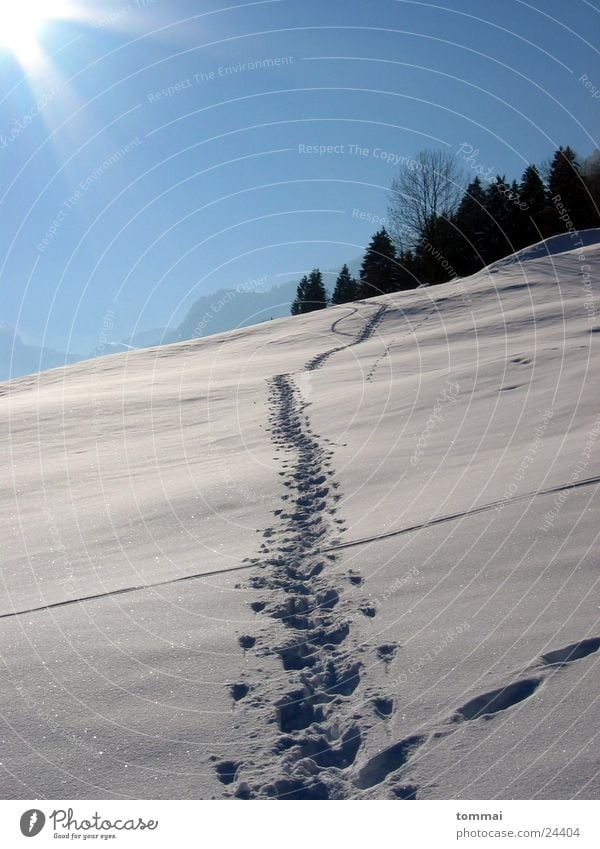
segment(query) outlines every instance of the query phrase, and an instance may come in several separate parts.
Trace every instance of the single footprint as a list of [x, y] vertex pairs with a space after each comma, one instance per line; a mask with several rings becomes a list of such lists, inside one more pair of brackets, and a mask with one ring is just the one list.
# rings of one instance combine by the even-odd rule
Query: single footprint
[[242, 699], [247, 695], [250, 690], [249, 685], [240, 682], [231, 685], [230, 690], [231, 695], [234, 701], [236, 702]]
[[465, 720], [470, 721], [482, 717], [486, 718], [493, 714], [507, 709], [532, 696], [543, 681], [539, 678], [528, 678], [519, 680], [505, 686], [476, 697], [472, 699], [457, 709], [452, 720], [459, 722]]
[[547, 666], [562, 666], [572, 662], [586, 657], [600, 650], [600, 638], [596, 637], [588, 638], [553, 651], [548, 652], [542, 655], [540, 659], [541, 664]]
[[386, 664], [390, 663], [394, 656], [398, 647], [395, 643], [385, 643], [378, 646], [377, 651], [377, 655], [379, 659], [383, 660]]
[[219, 781], [225, 785], [229, 785], [235, 780], [238, 770], [241, 765], [239, 762], [232, 761], [224, 761], [217, 763], [215, 767]]
[[360, 789], [367, 789], [381, 783], [387, 776], [403, 767], [415, 751], [425, 742], [425, 737], [418, 735], [412, 735], [384, 749], [365, 763], [354, 780], [355, 785]]
[[392, 714], [394, 702], [392, 698], [377, 697], [372, 700], [372, 703], [378, 715], [382, 718], [387, 718]]
[[404, 785], [400, 784], [391, 787], [392, 792], [396, 798], [407, 800], [416, 800], [418, 788], [416, 785], [408, 784]]

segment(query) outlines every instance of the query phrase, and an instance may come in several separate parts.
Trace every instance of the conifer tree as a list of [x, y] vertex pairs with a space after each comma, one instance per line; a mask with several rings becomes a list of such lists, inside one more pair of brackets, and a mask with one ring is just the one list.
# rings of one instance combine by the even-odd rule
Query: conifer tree
[[303, 277], [298, 285], [296, 296], [291, 306], [291, 315], [302, 314], [327, 307], [327, 297], [320, 270], [316, 268], [311, 271], [309, 275]]
[[586, 185], [591, 197], [592, 213], [591, 219], [593, 227], [600, 226], [600, 150], [596, 149], [586, 160], [582, 166], [582, 172]]
[[398, 266], [395, 248], [385, 228], [381, 228], [372, 238], [364, 257], [360, 272], [360, 279], [357, 296], [362, 299], [398, 290], [396, 279]]
[[534, 244], [549, 235], [551, 211], [547, 201], [546, 188], [538, 170], [535, 165], [529, 165], [523, 173], [519, 187], [519, 205], [516, 212], [515, 245], [518, 249]]
[[453, 221], [456, 231], [455, 248], [452, 255], [453, 263], [458, 274], [464, 276], [472, 274], [484, 265], [485, 238], [488, 227], [488, 214], [486, 210], [486, 193], [478, 176], [468, 185]]
[[[593, 208], [588, 191], [582, 177], [579, 163], [573, 150], [567, 146], [558, 148], [553, 157], [548, 178], [548, 190], [549, 200], [553, 210], [553, 216], [552, 221], [555, 233], [568, 230], [570, 223], [577, 229], [594, 226]], [[564, 218], [565, 211], [568, 216], [569, 221]]]
[[516, 205], [510, 198], [510, 188], [505, 178], [498, 175], [494, 181], [488, 186], [485, 195], [485, 208], [488, 214], [485, 236], [483, 255], [485, 265], [493, 262], [514, 252], [514, 247], [511, 239], [513, 227], [513, 217], [516, 210]]
[[445, 216], [434, 216], [430, 222], [428, 229], [429, 237], [423, 236], [415, 251], [415, 262], [421, 282], [426, 285], [431, 285], [445, 282], [453, 276], [454, 269], [453, 264], [453, 256], [455, 252], [456, 240], [456, 231], [453, 222]]
[[405, 252], [402, 250], [397, 260], [396, 283], [396, 287], [398, 291], [404, 291], [417, 288], [420, 284], [419, 268], [412, 251], [409, 250]]
[[327, 307], [327, 295], [323, 280], [322, 273], [318, 268], [314, 268], [308, 276], [307, 302], [309, 306], [308, 311], [323, 309]]
[[347, 303], [355, 300], [357, 296], [358, 283], [351, 275], [348, 266], [344, 264], [337, 278], [334, 291], [330, 302], [335, 305]]
[[291, 306], [291, 315], [297, 315], [307, 311], [305, 307], [307, 301], [308, 279], [307, 275], [304, 275], [297, 286], [296, 296]]

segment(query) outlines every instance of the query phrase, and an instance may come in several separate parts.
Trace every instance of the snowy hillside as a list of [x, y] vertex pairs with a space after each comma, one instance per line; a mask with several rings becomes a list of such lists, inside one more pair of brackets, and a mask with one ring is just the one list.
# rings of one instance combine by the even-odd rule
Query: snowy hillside
[[581, 248], [569, 237], [551, 240], [462, 281], [385, 297], [185, 343], [98, 359], [0, 386], [4, 430], [1, 526], [3, 583], [0, 615], [3, 796], [62, 798], [598, 798], [600, 792], [597, 770], [600, 631], [597, 585], [598, 481], [597, 339], [592, 291], [600, 274], [600, 231], [587, 231]]

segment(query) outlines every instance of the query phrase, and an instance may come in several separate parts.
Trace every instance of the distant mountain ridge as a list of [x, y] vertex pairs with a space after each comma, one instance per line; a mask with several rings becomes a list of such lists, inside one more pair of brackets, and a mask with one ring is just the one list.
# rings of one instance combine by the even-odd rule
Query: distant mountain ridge
[[176, 341], [205, 336], [241, 327], [249, 326], [273, 318], [277, 318], [289, 315], [291, 303], [296, 291], [297, 281], [280, 284], [266, 291], [245, 291], [238, 288], [220, 290], [214, 293], [200, 297], [191, 307], [183, 321], [174, 332]]
[[0, 381], [4, 381], [30, 374], [75, 363], [85, 359], [85, 357], [73, 354], [69, 355], [50, 348], [25, 344], [13, 326], [6, 323], [0, 322]]
[[[296, 294], [298, 277], [264, 291], [249, 287], [247, 283], [231, 288], [222, 289], [200, 297], [193, 303], [184, 319], [177, 328], [164, 328], [138, 333], [123, 342], [122, 347], [114, 347], [113, 351], [133, 348], [155, 346], [220, 333], [240, 327], [245, 327], [275, 318], [289, 316], [291, 304]], [[330, 295], [333, 290], [340, 268], [323, 271], [326, 286]], [[362, 260], [359, 256], [347, 262], [351, 274], [358, 276]]]
[[[266, 278], [254, 281], [250, 280], [231, 288], [225, 288], [199, 297], [191, 306], [182, 322], [177, 327], [155, 328], [141, 330], [121, 340], [107, 341], [92, 350], [88, 355], [68, 354], [50, 348], [26, 345], [11, 325], [0, 323], [0, 380], [3, 381], [105, 355], [125, 352], [129, 350], [158, 346], [219, 333], [242, 327], [246, 327], [276, 318], [289, 317], [291, 304], [295, 296], [300, 276], [264, 290], [259, 287]], [[339, 268], [324, 271], [323, 276], [330, 295], [333, 290]], [[358, 275], [361, 263], [361, 257], [348, 261], [348, 267], [354, 276]]]

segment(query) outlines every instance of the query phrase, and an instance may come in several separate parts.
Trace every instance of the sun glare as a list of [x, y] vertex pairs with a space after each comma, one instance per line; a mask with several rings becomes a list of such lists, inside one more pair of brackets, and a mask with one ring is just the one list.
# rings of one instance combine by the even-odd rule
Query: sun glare
[[66, 17], [68, 13], [68, 3], [59, 0], [0, 0], [0, 49], [10, 50], [23, 65], [34, 63], [41, 53], [38, 39], [46, 23], [54, 19]]

